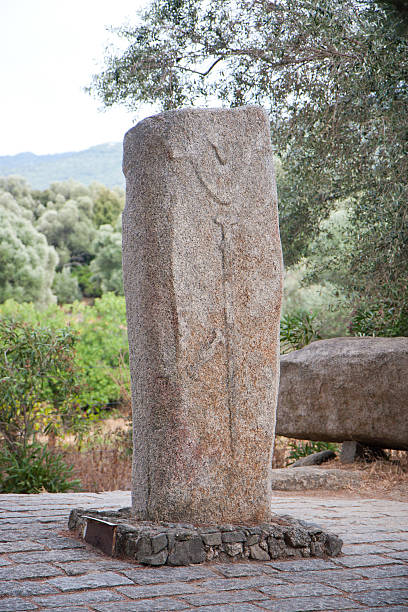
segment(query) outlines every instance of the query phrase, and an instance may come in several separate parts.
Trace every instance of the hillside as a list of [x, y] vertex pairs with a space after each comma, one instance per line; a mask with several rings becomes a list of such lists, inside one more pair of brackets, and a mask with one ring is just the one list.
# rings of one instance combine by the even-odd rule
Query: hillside
[[108, 143], [98, 145], [82, 151], [47, 155], [36, 155], [32, 153], [22, 153], [12, 156], [0, 156], [0, 176], [4, 177], [12, 175], [17, 175], [25, 178], [34, 189], [46, 189], [52, 182], [73, 179], [87, 185], [94, 181], [99, 182], [109, 187], [119, 186], [124, 187], [124, 179], [121, 168], [122, 162], [122, 143]]

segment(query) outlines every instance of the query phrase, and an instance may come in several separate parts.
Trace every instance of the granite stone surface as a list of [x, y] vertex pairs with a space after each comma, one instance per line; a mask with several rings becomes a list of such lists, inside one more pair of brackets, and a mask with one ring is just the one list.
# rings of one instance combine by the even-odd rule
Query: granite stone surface
[[261, 521], [270, 520], [271, 478], [270, 472], [279, 376], [279, 327], [282, 287], [282, 257], [278, 225], [277, 202], [268, 116], [259, 106], [230, 109], [187, 109], [167, 112], [145, 119], [125, 135], [123, 168], [126, 178], [126, 204], [123, 216], [123, 264], [130, 353], [134, 432], [133, 511], [140, 520], [206, 523]]
[[408, 337], [391, 338], [369, 337], [346, 337], [316, 341], [301, 349], [280, 357], [281, 369], [276, 434], [301, 439], [336, 441], [357, 441], [363, 444], [385, 448], [408, 450], [408, 386], [405, 381], [408, 367]]

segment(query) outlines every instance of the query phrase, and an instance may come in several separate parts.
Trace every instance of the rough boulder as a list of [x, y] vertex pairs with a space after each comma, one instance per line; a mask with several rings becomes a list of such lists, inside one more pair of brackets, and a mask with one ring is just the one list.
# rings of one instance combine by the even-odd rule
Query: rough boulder
[[408, 337], [390, 338], [336, 338], [315, 342], [302, 349], [282, 356], [276, 434], [301, 439], [343, 442], [347, 440], [355, 440], [361, 443], [386, 448], [408, 450]]

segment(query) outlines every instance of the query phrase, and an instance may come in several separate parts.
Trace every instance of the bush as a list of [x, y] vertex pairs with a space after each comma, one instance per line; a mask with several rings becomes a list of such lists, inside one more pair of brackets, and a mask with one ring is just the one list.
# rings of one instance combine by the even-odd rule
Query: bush
[[125, 367], [124, 377], [129, 381], [129, 354], [127, 336], [125, 298], [109, 293], [97, 299], [92, 307], [82, 303], [76, 303], [72, 310], [71, 317], [72, 325], [79, 331], [79, 339], [77, 355], [77, 362], [83, 374], [83, 383], [79, 394], [81, 405], [90, 407], [94, 410], [119, 402], [122, 396], [122, 390], [121, 385], [118, 381], [123, 379], [119, 372]]
[[123, 295], [122, 260], [122, 237], [121, 232], [116, 230], [110, 225], [102, 225], [99, 229], [93, 244], [93, 249], [96, 255], [90, 265], [92, 273], [91, 280], [101, 289], [102, 293], [113, 292], [118, 295]]
[[102, 293], [100, 288], [92, 280], [92, 272], [88, 263], [84, 265], [78, 265], [74, 266], [71, 272], [72, 276], [76, 277], [78, 281], [79, 288], [82, 293], [84, 297], [101, 297]]
[[3, 437], [8, 448], [15, 453], [21, 445], [25, 447], [33, 441], [41, 425], [45, 432], [56, 429], [60, 426], [74, 429], [79, 415], [75, 400], [78, 389], [77, 384], [78, 370], [75, 364], [75, 354], [74, 349], [77, 337], [73, 331], [67, 328], [55, 330], [19, 321], [0, 319], [0, 407], [0, 433]]
[[82, 295], [79, 286], [78, 279], [73, 275], [68, 267], [64, 267], [61, 272], [56, 272], [54, 279], [52, 288], [57, 298], [59, 304], [68, 304], [81, 299]]
[[299, 311], [290, 314], [286, 314], [282, 317], [280, 325], [280, 333], [281, 353], [285, 353], [302, 348], [315, 340], [321, 339], [321, 336], [316, 327], [316, 314]]
[[395, 308], [393, 304], [385, 305], [372, 304], [374, 305], [359, 307], [354, 312], [349, 327], [349, 332], [355, 336], [368, 336], [393, 337], [408, 336], [408, 309], [402, 310]]
[[46, 237], [39, 232], [34, 226], [31, 212], [20, 206], [10, 193], [3, 192], [0, 186], [0, 302], [13, 298], [19, 302], [33, 301], [38, 303], [45, 304], [55, 301], [51, 288], [54, 275], [54, 271], [58, 258], [54, 248], [48, 244]]
[[13, 451], [6, 446], [0, 450], [0, 493], [39, 493], [45, 490], [50, 493], [65, 492], [69, 490], [77, 490], [80, 486], [80, 481], [72, 478], [72, 466], [67, 466], [60, 455], [50, 451], [46, 446], [34, 442], [28, 445], [20, 444], [16, 445]]
[[124, 297], [106, 294], [101, 298], [96, 299], [94, 305], [76, 302], [71, 306], [58, 307], [54, 305], [39, 311], [32, 303], [18, 304], [11, 299], [0, 306], [0, 317], [36, 325], [45, 326], [57, 330], [68, 325], [77, 335], [76, 349], [74, 364], [78, 371], [78, 386], [77, 401], [84, 409], [89, 406], [88, 417], [108, 405], [118, 403], [124, 396], [130, 381], [125, 302]]

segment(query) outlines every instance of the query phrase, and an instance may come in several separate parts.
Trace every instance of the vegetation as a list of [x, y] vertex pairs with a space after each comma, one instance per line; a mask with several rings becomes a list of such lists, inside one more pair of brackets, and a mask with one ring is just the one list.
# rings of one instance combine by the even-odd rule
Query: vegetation
[[74, 428], [78, 413], [74, 400], [78, 391], [77, 381], [78, 374], [74, 359], [74, 350], [76, 335], [69, 329], [54, 330], [13, 320], [0, 319], [0, 379], [2, 383], [0, 387], [0, 432], [6, 445], [13, 451], [19, 445], [25, 448], [35, 437], [42, 425], [44, 432], [60, 428]]
[[33, 190], [21, 177], [0, 178], [0, 303], [10, 299], [20, 302], [33, 302], [41, 306], [57, 301], [61, 304], [70, 303], [83, 297], [97, 297], [108, 290], [123, 295], [121, 275], [121, 251], [120, 218], [124, 203], [124, 192], [118, 189], [111, 190], [94, 182], [89, 188], [74, 181], [52, 184], [43, 191]]
[[408, 111], [408, 18], [405, 4], [399, 1], [321, 0], [312, 3], [307, 0], [214, 0], [210, 3], [193, 0], [153, 0], [137, 26], [127, 25], [115, 30], [122, 43], [119, 52], [109, 47], [103, 71], [94, 77], [90, 89], [107, 107], [120, 102], [133, 110], [142, 102], [154, 102], [164, 109], [175, 108], [188, 104], [214, 104], [215, 97], [224, 105], [260, 103], [270, 110], [272, 140], [280, 160], [278, 171], [281, 231], [286, 265], [291, 266], [309, 254], [309, 247], [325, 219], [347, 201], [348, 223], [343, 224], [338, 260], [328, 273], [348, 299], [359, 306], [379, 305], [395, 312], [395, 322], [407, 316], [408, 280], [407, 259], [408, 231], [406, 204], [408, 194], [407, 137], [405, 126], [401, 119]]
[[315, 325], [316, 313], [310, 313], [303, 311], [298, 311], [291, 314], [283, 315], [281, 319], [280, 330], [281, 353], [284, 353], [300, 349], [312, 342], [312, 341], [321, 339], [321, 336]]
[[[286, 270], [281, 336], [282, 352], [299, 349], [316, 339], [342, 335], [408, 335], [408, 302], [407, 131], [401, 119], [408, 112], [408, 12], [401, 0], [278, 0], [211, 0], [153, 0], [137, 26], [126, 25], [116, 32], [128, 45], [108, 52], [102, 73], [95, 76], [90, 89], [107, 106], [121, 102], [134, 110], [142, 102], [155, 102], [165, 110], [188, 104], [235, 105], [259, 102], [270, 111], [272, 141], [275, 149], [281, 232]], [[102, 184], [89, 182], [110, 158], [120, 173], [120, 145], [36, 160], [37, 175], [32, 174], [35, 155], [28, 154], [0, 160], [0, 173], [21, 171], [33, 180], [34, 189], [18, 177], [0, 178], [0, 437], [4, 443], [0, 455], [0, 491], [65, 490], [79, 485], [54, 448], [57, 444], [69, 459], [82, 451], [76, 464], [101, 470], [113, 488], [127, 485], [130, 476], [129, 383], [128, 352], [121, 266], [121, 214], [124, 204], [123, 190], [105, 185], [122, 185], [104, 171]], [[275, 465], [320, 450], [322, 442], [286, 442], [276, 446]], [[126, 425], [118, 432], [102, 433], [101, 417], [119, 406], [124, 410]], [[52, 178], [78, 176], [84, 184], [70, 180], [48, 183], [45, 167], [53, 163]], [[87, 488], [102, 488], [101, 480], [81, 467]]]
[[39, 493], [45, 491], [53, 493], [79, 489], [81, 484], [80, 479], [72, 479], [73, 466], [65, 463], [61, 454], [53, 452], [45, 445], [34, 442], [25, 446], [19, 446], [12, 451], [7, 447], [0, 449], [0, 493]]
[[68, 329], [53, 330], [20, 322], [0, 319], [0, 434], [3, 442], [0, 452], [0, 491], [22, 493], [38, 492], [44, 488], [49, 491], [63, 491], [78, 486], [78, 482], [67, 480], [71, 470], [63, 463], [62, 458], [37, 442], [37, 434], [44, 433], [54, 436], [59, 432], [79, 429], [81, 414], [75, 401], [77, 390], [77, 371], [74, 360], [74, 347], [77, 337]]
[[[107, 406], [117, 405], [124, 395], [124, 387], [129, 384], [127, 330], [124, 298], [110, 293], [96, 299], [93, 307], [83, 302], [78, 302], [62, 307], [51, 305], [44, 309], [37, 309], [34, 304], [19, 304], [12, 300], [6, 301], [0, 308], [0, 322], [5, 330], [14, 326], [19, 326], [25, 329], [34, 329], [38, 335], [38, 328], [48, 328], [48, 335], [57, 334], [62, 328], [66, 328], [67, 337], [76, 338], [74, 355], [70, 357], [77, 374], [77, 385], [76, 398], [84, 417], [91, 418]], [[6, 331], [3, 342], [9, 342]], [[39, 371], [38, 369], [33, 372], [33, 378]]]

